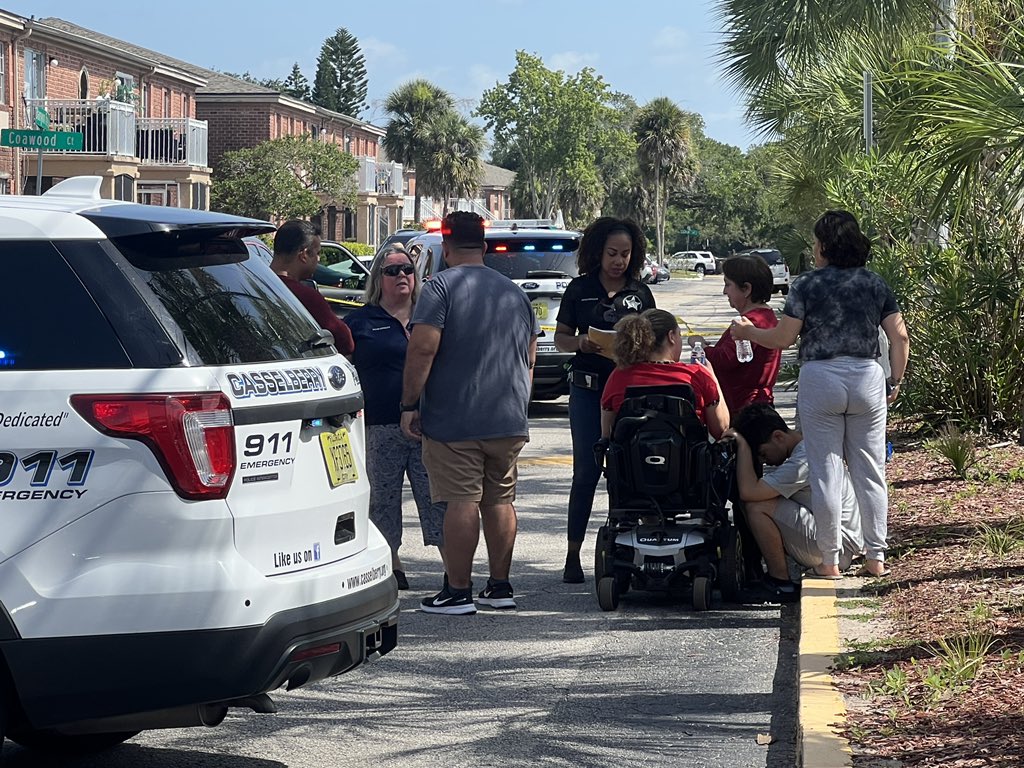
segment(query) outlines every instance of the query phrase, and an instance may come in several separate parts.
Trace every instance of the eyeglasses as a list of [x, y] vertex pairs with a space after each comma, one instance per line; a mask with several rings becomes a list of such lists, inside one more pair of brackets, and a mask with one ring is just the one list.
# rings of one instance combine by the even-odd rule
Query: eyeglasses
[[381, 273], [390, 277], [396, 277], [400, 274], [407, 275], [412, 275], [415, 271], [415, 267], [410, 264], [401, 265], [397, 264], [391, 264], [382, 268]]

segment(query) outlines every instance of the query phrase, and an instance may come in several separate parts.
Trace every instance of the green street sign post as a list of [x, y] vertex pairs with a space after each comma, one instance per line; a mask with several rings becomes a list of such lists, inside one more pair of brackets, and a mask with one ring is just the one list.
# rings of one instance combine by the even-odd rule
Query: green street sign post
[[686, 229], [681, 232], [687, 236], [687, 250], [691, 249], [690, 248], [690, 238], [699, 236], [699, 230], [691, 227]]
[[[84, 146], [84, 137], [82, 133], [44, 130], [26, 130], [4, 129], [0, 131], [0, 146], [7, 146], [28, 149], [36, 149], [38, 153], [37, 160], [36, 191], [37, 195], [42, 194], [42, 164], [44, 151], [81, 151]], [[49, 114], [43, 109], [38, 109], [35, 119], [37, 125], [44, 124], [49, 127]]]

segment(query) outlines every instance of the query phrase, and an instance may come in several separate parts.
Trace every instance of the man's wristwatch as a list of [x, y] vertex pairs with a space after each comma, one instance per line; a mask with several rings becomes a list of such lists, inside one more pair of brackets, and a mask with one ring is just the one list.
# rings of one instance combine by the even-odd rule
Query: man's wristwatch
[[411, 405], [405, 405], [404, 403], [400, 403], [400, 412], [403, 413], [417, 411], [419, 410], [419, 404], [418, 402]]
[[891, 376], [887, 378], [886, 382], [889, 388], [894, 388], [901, 385], [903, 378], [898, 379]]

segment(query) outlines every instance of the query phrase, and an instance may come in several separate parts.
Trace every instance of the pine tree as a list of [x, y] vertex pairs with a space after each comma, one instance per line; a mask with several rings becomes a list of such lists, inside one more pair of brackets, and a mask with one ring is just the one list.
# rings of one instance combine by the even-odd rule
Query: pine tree
[[344, 28], [339, 28], [334, 35], [324, 41], [317, 63], [317, 69], [312, 94], [312, 101], [319, 106], [357, 118], [366, 106], [365, 101], [368, 89], [365, 61], [356, 38]]
[[298, 63], [294, 63], [291, 72], [284, 82], [283, 87], [284, 93], [302, 100], [309, 100], [311, 96], [311, 90], [308, 81], [299, 67]]

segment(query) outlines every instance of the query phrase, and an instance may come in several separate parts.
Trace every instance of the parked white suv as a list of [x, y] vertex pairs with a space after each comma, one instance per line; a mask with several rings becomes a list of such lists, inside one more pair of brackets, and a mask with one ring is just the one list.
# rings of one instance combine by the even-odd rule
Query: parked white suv
[[708, 251], [684, 251], [674, 253], [672, 257], [673, 268], [678, 269], [694, 271], [700, 275], [717, 273], [717, 264], [714, 255]]
[[770, 248], [757, 248], [739, 254], [759, 257], [765, 261], [770, 268], [773, 276], [773, 292], [779, 292], [784, 296], [788, 295], [790, 283], [790, 270], [779, 250]]
[[362, 395], [354, 369], [265, 262], [249, 256], [241, 237], [274, 229], [267, 223], [213, 213], [100, 200], [98, 176], [64, 180], [41, 197], [0, 196], [0, 269], [11, 294], [0, 306], [0, 733], [26, 746], [75, 750], [113, 745], [144, 729], [219, 724], [230, 707], [275, 712], [268, 692], [341, 674], [396, 647], [398, 605], [388, 545], [369, 520]]

